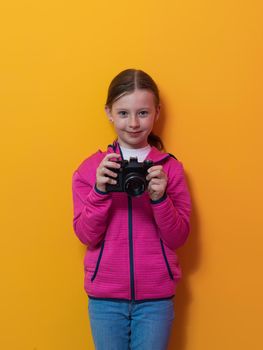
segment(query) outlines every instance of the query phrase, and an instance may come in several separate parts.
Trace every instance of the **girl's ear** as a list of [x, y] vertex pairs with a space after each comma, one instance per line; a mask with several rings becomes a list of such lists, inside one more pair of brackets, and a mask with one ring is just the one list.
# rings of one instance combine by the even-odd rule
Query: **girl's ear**
[[161, 106], [160, 103], [156, 108], [155, 122], [159, 119]]
[[105, 111], [108, 118], [110, 122], [113, 122], [113, 119], [111, 113], [111, 109], [107, 106], [105, 106]]

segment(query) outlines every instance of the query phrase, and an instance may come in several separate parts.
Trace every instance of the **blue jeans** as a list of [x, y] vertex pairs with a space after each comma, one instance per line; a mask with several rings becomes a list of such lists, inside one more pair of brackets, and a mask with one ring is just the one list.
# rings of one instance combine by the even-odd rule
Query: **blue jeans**
[[173, 321], [175, 316], [174, 311], [174, 304], [173, 299], [154, 301], [149, 301], [138, 303], [131, 301], [113, 301], [93, 299], [89, 299], [88, 306], [89, 316], [93, 339], [97, 350], [166, 350], [167, 348]]

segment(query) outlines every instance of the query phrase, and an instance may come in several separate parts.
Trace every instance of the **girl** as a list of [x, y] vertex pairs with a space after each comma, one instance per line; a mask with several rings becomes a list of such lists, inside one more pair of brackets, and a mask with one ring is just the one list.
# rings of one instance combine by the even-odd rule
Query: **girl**
[[[85, 289], [89, 297], [88, 310], [93, 339], [97, 350], [166, 350], [174, 316], [173, 298], [177, 284], [181, 277], [181, 270], [175, 250], [184, 244], [188, 236], [191, 202], [186, 182], [182, 163], [170, 154], [162, 151], [163, 145], [159, 137], [152, 133], [153, 126], [160, 114], [160, 104], [158, 88], [152, 78], [142, 70], [128, 69], [119, 73], [110, 83], [105, 109], [108, 119], [114, 126], [118, 138], [104, 152], [98, 151], [82, 162], [73, 175], [73, 192], [74, 214], [73, 224], [75, 232], [81, 242], [88, 246], [84, 261], [85, 275]], [[140, 163], [147, 159], [152, 161], [153, 165], [147, 170], [146, 179], [147, 188], [140, 196], [134, 196], [126, 192], [107, 191], [107, 186], [118, 185], [118, 178], [121, 166], [119, 160], [127, 160], [135, 156]]]

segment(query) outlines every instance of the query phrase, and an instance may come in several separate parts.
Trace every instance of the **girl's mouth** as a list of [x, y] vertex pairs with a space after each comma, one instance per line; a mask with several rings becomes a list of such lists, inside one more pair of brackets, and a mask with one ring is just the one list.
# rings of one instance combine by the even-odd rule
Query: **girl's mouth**
[[138, 135], [142, 132], [139, 131], [137, 132], [128, 132], [129, 135], [134, 136]]

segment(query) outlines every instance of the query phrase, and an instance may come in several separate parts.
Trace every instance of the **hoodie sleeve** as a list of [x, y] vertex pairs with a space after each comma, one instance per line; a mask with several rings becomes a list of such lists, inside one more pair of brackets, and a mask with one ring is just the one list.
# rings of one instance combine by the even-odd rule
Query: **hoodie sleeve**
[[95, 246], [97, 244], [103, 239], [106, 231], [109, 209], [111, 205], [111, 195], [108, 193], [99, 191], [95, 186], [95, 182], [89, 181], [88, 177], [91, 174], [87, 174], [87, 178], [77, 170], [73, 174], [72, 182], [73, 204], [74, 210], [73, 227], [75, 232], [79, 239], [83, 244]]
[[161, 238], [170, 249], [175, 250], [184, 244], [189, 234], [190, 229], [191, 200], [184, 174], [184, 169], [182, 163], [177, 160], [171, 159], [172, 164], [169, 172], [168, 173], [168, 183], [165, 195], [160, 199], [156, 201], [151, 200], [151, 203], [156, 223], [159, 228]]

